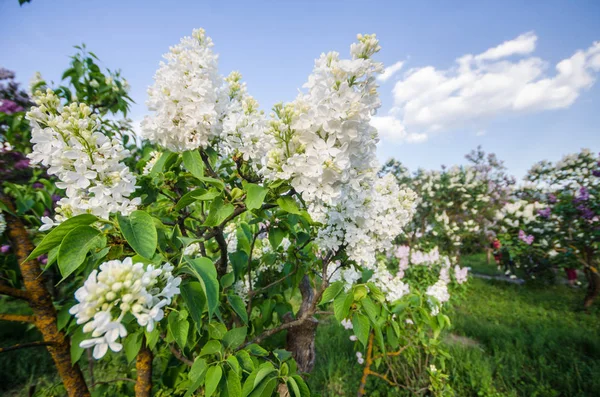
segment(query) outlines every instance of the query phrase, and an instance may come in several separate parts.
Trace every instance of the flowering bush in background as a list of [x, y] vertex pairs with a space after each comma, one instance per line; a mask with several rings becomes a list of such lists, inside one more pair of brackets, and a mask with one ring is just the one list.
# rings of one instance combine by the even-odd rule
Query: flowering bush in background
[[496, 210], [509, 200], [514, 179], [507, 174], [502, 162], [493, 154], [486, 154], [479, 148], [465, 156], [470, 164], [465, 166], [442, 167], [441, 171], [418, 170], [412, 175], [398, 162], [391, 160], [382, 168], [381, 173], [393, 173], [399, 182], [411, 187], [419, 198], [416, 214], [411, 223], [408, 242], [411, 246], [429, 248], [437, 247], [442, 252], [450, 257], [452, 261], [456, 261], [460, 253], [466, 250], [479, 250], [487, 245], [487, 232], [493, 229]]

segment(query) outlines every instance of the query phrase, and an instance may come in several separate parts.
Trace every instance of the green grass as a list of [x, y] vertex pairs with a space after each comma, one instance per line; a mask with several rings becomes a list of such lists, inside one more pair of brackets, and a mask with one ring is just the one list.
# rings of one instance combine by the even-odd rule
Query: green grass
[[[40, 387], [44, 388], [58, 381], [51, 357], [45, 347], [33, 347], [8, 352], [0, 354], [0, 396], [28, 396], [30, 390]], [[0, 347], [6, 347], [18, 344], [41, 340], [40, 334], [34, 326], [30, 324], [7, 322], [1, 321], [0, 326]], [[23, 302], [6, 299], [0, 299], [0, 312], [5, 313], [13, 313], [26, 314], [30, 313], [29, 309]]]

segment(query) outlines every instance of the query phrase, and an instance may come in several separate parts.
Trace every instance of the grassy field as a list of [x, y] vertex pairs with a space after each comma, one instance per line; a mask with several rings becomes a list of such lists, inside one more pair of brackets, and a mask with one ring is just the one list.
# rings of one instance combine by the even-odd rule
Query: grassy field
[[[522, 285], [472, 278], [467, 293], [456, 305], [456, 311], [452, 314], [453, 330], [445, 339], [453, 359], [448, 365], [449, 381], [458, 397], [475, 396], [600, 396], [600, 301], [588, 314], [579, 310], [584, 294], [583, 289], [573, 289], [563, 285], [549, 286], [526, 284]], [[349, 332], [325, 318], [318, 330], [317, 343], [318, 358], [316, 367], [308, 382], [316, 396], [356, 396], [362, 368], [357, 364], [352, 342], [348, 338]], [[48, 355], [44, 348], [33, 348], [0, 354], [0, 396], [28, 396], [30, 386], [36, 384], [38, 391], [48, 388], [57, 381]], [[25, 325], [2, 323], [0, 327], [0, 347], [38, 338], [36, 332]], [[367, 396], [403, 395], [390, 391], [386, 385], [370, 377]], [[495, 266], [486, 265], [484, 255], [466, 258], [465, 263], [480, 273], [482, 269], [494, 270]], [[4, 301], [0, 303], [3, 312], [18, 311], [18, 306]], [[102, 377], [104, 362], [97, 366], [97, 377]]]

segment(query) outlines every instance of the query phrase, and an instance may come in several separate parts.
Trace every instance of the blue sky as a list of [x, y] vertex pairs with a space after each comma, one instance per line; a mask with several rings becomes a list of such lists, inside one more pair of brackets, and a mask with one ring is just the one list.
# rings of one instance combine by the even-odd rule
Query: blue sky
[[[35, 71], [40, 71], [46, 79], [58, 81], [76, 44], [84, 43], [101, 58], [105, 66], [121, 70], [132, 86], [131, 94], [136, 102], [131, 115], [135, 121], [144, 116], [146, 91], [163, 52], [197, 27], [204, 27], [215, 42], [215, 49], [220, 55], [220, 71], [225, 74], [232, 70], [241, 71], [252, 95], [267, 109], [277, 102], [293, 99], [311, 71], [314, 59], [322, 52], [335, 50], [346, 56], [357, 33], [376, 33], [383, 49], [376, 57], [387, 66], [402, 62], [402, 67], [380, 86], [383, 105], [379, 114], [382, 133], [379, 155], [381, 160], [393, 156], [413, 169], [420, 167], [431, 168], [462, 162], [464, 154], [480, 144], [488, 151], [495, 151], [514, 174], [521, 176], [534, 161], [557, 158], [586, 146], [600, 152], [600, 86], [596, 81], [600, 73], [600, 56], [592, 44], [600, 39], [600, 1], [499, 2], [469, 1], [440, 2], [310, 1], [299, 2], [279, 1], [176, 1], [50, 1], [36, 0], [19, 8], [18, 0], [5, 0], [0, 3], [0, 65], [16, 71], [18, 79], [26, 84]], [[456, 60], [468, 54], [473, 55], [465, 72]], [[557, 70], [555, 65], [564, 60], [563, 67]]]

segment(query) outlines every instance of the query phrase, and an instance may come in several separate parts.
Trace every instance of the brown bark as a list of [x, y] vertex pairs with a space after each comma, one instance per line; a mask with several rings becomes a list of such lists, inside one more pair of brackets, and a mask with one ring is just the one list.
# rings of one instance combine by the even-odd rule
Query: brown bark
[[584, 267], [584, 273], [588, 282], [587, 292], [584, 301], [584, 308], [589, 308], [593, 303], [600, 293], [600, 276], [595, 268]]
[[135, 387], [135, 397], [147, 397], [151, 396], [152, 382], [152, 365], [153, 355], [151, 350], [146, 345], [145, 339], [142, 343], [142, 347], [137, 355], [136, 364], [137, 377]]
[[0, 314], [0, 320], [3, 321], [21, 322], [30, 323], [35, 323], [35, 317], [33, 316], [28, 315], [12, 314], [7, 314], [4, 313]]
[[299, 318], [306, 318], [306, 320], [290, 328], [287, 335], [287, 350], [291, 352], [298, 366], [299, 371], [307, 373], [312, 371], [314, 367], [316, 357], [315, 342], [318, 320], [313, 317], [316, 299], [313, 288], [311, 287], [309, 278], [306, 274], [302, 280], [300, 285], [300, 289], [302, 296], [302, 304], [297, 316]]
[[[68, 395], [72, 397], [86, 397], [90, 395], [82, 373], [78, 365], [71, 365], [70, 340], [64, 332], [58, 330], [57, 323], [57, 314], [52, 302], [52, 298], [44, 284], [44, 276], [36, 260], [24, 261], [33, 249], [24, 225], [20, 219], [6, 212], [6, 217], [8, 228], [8, 235], [14, 246], [17, 259], [20, 263], [20, 269], [28, 299], [29, 305], [35, 317], [35, 324], [42, 335], [43, 341], [49, 343], [47, 348], [55, 364]], [[12, 203], [5, 196], [0, 196], [0, 198], [9, 209], [13, 211]]]
[[600, 293], [600, 276], [597, 269], [594, 265], [593, 260], [594, 256], [594, 252], [592, 248], [588, 248], [585, 252], [585, 262], [584, 273], [588, 282], [588, 286], [586, 296], [584, 300], [584, 308], [589, 308]]

